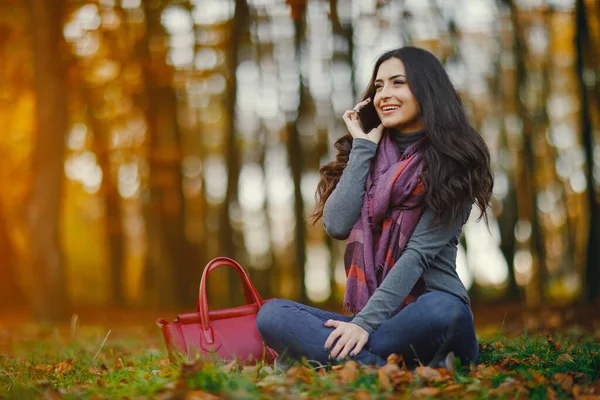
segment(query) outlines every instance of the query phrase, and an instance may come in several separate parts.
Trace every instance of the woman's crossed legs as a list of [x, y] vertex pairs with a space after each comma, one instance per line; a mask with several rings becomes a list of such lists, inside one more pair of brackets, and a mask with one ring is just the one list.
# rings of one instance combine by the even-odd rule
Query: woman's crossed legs
[[[463, 363], [474, 362], [478, 359], [478, 346], [474, 328], [472, 314], [468, 306], [455, 296], [442, 292], [437, 291], [426, 293], [386, 321], [370, 335], [368, 342], [359, 354], [349, 358], [363, 364], [385, 365], [387, 356], [393, 353], [402, 354], [409, 367], [420, 363], [427, 364], [434, 360], [441, 360], [451, 350]], [[296, 359], [305, 358], [323, 363], [328, 363], [329, 351], [324, 349], [325, 341], [333, 329], [322, 325], [329, 319], [351, 322], [352, 317], [322, 310], [285, 299], [274, 299], [264, 304], [259, 311], [256, 322], [258, 330], [266, 344], [281, 355]]]

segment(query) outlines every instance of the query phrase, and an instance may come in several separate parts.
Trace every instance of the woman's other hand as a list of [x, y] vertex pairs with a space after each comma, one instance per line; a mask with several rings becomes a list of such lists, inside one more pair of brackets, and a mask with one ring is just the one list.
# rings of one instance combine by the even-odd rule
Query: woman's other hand
[[335, 359], [342, 360], [349, 354], [353, 356], [357, 355], [368, 341], [369, 336], [368, 332], [361, 327], [353, 323], [336, 320], [329, 320], [324, 323], [324, 326], [335, 328], [333, 332], [331, 332], [326, 341], [324, 346], [326, 351], [332, 346], [336, 339], [338, 339], [336, 344], [330, 352], [330, 358]]
[[371, 130], [368, 134], [363, 131], [358, 114], [358, 111], [372, 100], [368, 97], [367, 99], [359, 103], [351, 110], [347, 110], [343, 115], [343, 119], [350, 133], [353, 138], [363, 138], [371, 141], [378, 144], [382, 136], [383, 130], [383, 125], [381, 124], [375, 128]]

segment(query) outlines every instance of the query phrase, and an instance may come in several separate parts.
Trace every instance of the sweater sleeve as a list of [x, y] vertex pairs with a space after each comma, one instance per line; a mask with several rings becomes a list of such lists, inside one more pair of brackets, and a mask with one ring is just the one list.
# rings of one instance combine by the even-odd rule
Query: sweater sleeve
[[323, 226], [328, 235], [336, 239], [342, 240], [347, 239], [352, 228], [360, 216], [365, 190], [365, 184], [370, 166], [370, 161], [376, 153], [377, 148], [377, 144], [365, 139], [354, 139], [348, 162], [336, 187], [327, 199], [323, 211]]
[[363, 309], [354, 318], [352, 322], [360, 326], [371, 334], [399, 308], [418, 280], [426, 271], [430, 263], [440, 252], [443, 248], [451, 243], [455, 245], [458, 243], [458, 233], [462, 229], [463, 218], [458, 217], [450, 225], [445, 218], [435, 224], [431, 224], [435, 217], [434, 211], [426, 210], [420, 219], [402, 254], [381, 284], [376, 290]]

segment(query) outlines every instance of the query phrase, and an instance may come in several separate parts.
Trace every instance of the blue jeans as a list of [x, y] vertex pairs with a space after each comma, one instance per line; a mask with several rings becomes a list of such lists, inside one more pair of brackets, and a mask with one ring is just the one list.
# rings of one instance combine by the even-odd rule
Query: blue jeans
[[[475, 333], [472, 313], [468, 305], [455, 296], [441, 291], [434, 291], [426, 293], [381, 324], [369, 337], [368, 342], [359, 354], [348, 358], [363, 364], [385, 365], [387, 357], [393, 353], [402, 354], [409, 367], [416, 366], [420, 362], [424, 365], [441, 361], [451, 350], [464, 364], [478, 361], [478, 344]], [[326, 320], [331, 319], [349, 322], [352, 317], [322, 310], [285, 299], [275, 299], [267, 302], [260, 309], [256, 320], [257, 328], [264, 342], [282, 356], [297, 360], [304, 358], [327, 364], [329, 352], [324, 349], [325, 341], [333, 329], [322, 325]]]

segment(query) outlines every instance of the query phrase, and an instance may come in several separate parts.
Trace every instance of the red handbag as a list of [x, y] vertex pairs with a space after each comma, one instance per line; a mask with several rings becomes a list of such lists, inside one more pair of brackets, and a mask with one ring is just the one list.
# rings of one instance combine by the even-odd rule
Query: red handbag
[[[235, 260], [225, 257], [217, 257], [209, 262], [205, 268], [200, 282], [199, 295], [195, 313], [179, 314], [173, 322], [169, 322], [162, 318], [157, 319], [157, 323], [161, 328], [170, 359], [174, 361], [183, 356], [187, 361], [196, 358], [209, 358], [226, 361], [237, 360], [242, 363], [254, 363], [258, 361], [272, 362], [277, 356], [276, 352], [264, 345], [255, 324], [257, 313], [264, 302], [252, 284], [245, 270]], [[228, 266], [236, 269], [241, 279], [247, 304], [232, 308], [209, 311], [207, 302], [206, 283], [209, 274], [218, 266]]]

